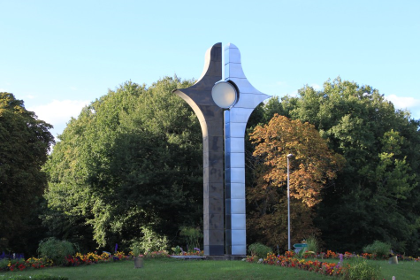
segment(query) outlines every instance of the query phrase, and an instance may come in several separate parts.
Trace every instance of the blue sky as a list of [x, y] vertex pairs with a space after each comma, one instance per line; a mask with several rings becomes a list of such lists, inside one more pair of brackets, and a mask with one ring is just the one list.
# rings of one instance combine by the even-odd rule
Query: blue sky
[[411, 111], [413, 118], [420, 119], [420, 90], [418, 84], [420, 77], [420, 0], [379, 1], [337, 0], [243, 1], [158, 1], [103, 1], [86, 0], [58, 1], [0, 0], [0, 91], [6, 91], [25, 101], [26, 108], [35, 111], [40, 118], [54, 125], [53, 136], [61, 133], [71, 116], [77, 117], [82, 107], [128, 80], [138, 83], [150, 85], [161, 77], [174, 75], [186, 79], [199, 78], [203, 68], [205, 51], [216, 42], [235, 44], [241, 52], [243, 69], [250, 82], [259, 90], [270, 95], [293, 95], [306, 84], [320, 89], [325, 81], [339, 76], [343, 79], [374, 87], [397, 107]]

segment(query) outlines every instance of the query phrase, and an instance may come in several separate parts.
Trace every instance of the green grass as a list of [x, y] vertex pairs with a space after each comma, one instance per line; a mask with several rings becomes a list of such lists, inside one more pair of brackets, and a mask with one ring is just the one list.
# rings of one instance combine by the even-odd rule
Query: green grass
[[2, 273], [0, 275], [10, 276], [11, 275], [21, 275], [28, 276], [38, 274], [56, 275], [68, 277], [71, 280], [83, 280], [100, 279], [102, 280], [113, 279], [135, 280], [142, 279], [201, 279], [277, 279], [280, 277], [285, 280], [332, 279], [332, 278], [311, 272], [303, 271], [296, 269], [271, 266], [259, 264], [253, 264], [240, 261], [216, 261], [194, 260], [172, 260], [170, 259], [158, 260], [145, 259], [143, 268], [135, 269], [133, 261], [126, 261], [75, 267], [56, 267], [37, 270], [31, 270]]
[[[103, 280], [112, 279], [179, 279], [259, 279], [306, 280], [327, 279], [333, 280], [338, 278], [326, 276], [311, 272], [303, 271], [292, 268], [287, 268], [258, 264], [253, 264], [240, 261], [215, 261], [193, 260], [153, 259], [145, 259], [143, 268], [135, 269], [133, 261], [124, 261], [112, 263], [104, 263], [86, 266], [72, 267], [57, 267], [35, 270], [31, 270], [12, 272], [0, 272], [0, 279], [7, 279], [8, 276], [17, 275], [29, 276], [37, 274], [41, 274], [55, 276], [63, 276], [67, 277], [71, 280], [99, 279]], [[397, 280], [416, 280], [420, 279], [420, 263], [410, 262], [401, 262], [397, 265], [391, 265], [384, 261], [369, 261], [369, 262], [380, 266], [384, 279], [391, 280], [392, 276], [395, 276]]]
[[368, 263], [376, 264], [380, 266], [382, 275], [383, 275], [384, 279], [388, 280], [392, 279], [392, 276], [395, 276], [397, 280], [416, 280], [420, 279], [420, 263], [412, 261], [400, 261], [399, 264], [389, 264], [388, 261], [374, 261], [372, 260]]

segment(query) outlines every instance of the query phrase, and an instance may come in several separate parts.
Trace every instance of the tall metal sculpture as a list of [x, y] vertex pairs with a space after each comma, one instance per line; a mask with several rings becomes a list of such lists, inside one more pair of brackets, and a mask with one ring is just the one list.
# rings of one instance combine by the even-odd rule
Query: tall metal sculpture
[[203, 138], [203, 220], [204, 248], [205, 254], [210, 256], [231, 255], [246, 255], [246, 223], [245, 200], [245, 155], [244, 140], [246, 125], [251, 114], [258, 105], [269, 96], [257, 91], [249, 82], [242, 71], [240, 53], [237, 47], [229, 43], [225, 48], [225, 76], [222, 80], [222, 43], [217, 43], [206, 52], [204, 69], [201, 77], [192, 87], [185, 89], [179, 89], [174, 92], [182, 98], [192, 107], [200, 122]]

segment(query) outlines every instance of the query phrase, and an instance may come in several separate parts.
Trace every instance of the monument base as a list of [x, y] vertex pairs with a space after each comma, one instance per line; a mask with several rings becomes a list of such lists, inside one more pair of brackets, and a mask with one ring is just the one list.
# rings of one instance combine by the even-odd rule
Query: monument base
[[206, 259], [209, 260], [241, 260], [247, 257], [245, 256], [247, 255], [223, 255], [219, 256], [206, 256]]

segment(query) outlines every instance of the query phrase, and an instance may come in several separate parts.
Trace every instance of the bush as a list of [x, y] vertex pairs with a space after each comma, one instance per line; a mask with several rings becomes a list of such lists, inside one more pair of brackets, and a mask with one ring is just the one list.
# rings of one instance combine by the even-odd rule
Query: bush
[[266, 258], [268, 253], [272, 253], [272, 249], [271, 248], [260, 243], [254, 243], [250, 245], [249, 245], [248, 249], [249, 253], [253, 256], [257, 256], [259, 258]]
[[7, 270], [9, 262], [9, 259], [3, 258], [5, 259], [0, 259], [0, 271], [4, 270], [5, 271]]
[[370, 265], [367, 260], [363, 259], [355, 259], [350, 262], [350, 266], [343, 269], [343, 279], [346, 280], [378, 280], [383, 279], [380, 272], [380, 268], [376, 265]]
[[307, 251], [311, 251], [315, 252], [315, 253], [319, 251], [319, 247], [317, 239], [316, 240], [315, 236], [311, 236], [306, 239], [306, 244], [309, 246], [305, 249], [307, 249]]
[[51, 259], [55, 265], [64, 265], [66, 262], [66, 257], [74, 254], [75, 250], [74, 246], [71, 242], [65, 241], [60, 241], [53, 237], [41, 241], [38, 248], [38, 252], [40, 256], [47, 259]]
[[181, 230], [180, 235], [185, 237], [187, 244], [187, 251], [190, 252], [194, 252], [196, 247], [197, 248], [200, 249], [200, 240], [203, 236], [199, 228], [187, 227], [183, 227]]
[[132, 244], [132, 248], [137, 247], [139, 248], [140, 252], [146, 253], [147, 252], [160, 251], [165, 250], [168, 246], [168, 241], [166, 236], [162, 236], [156, 233], [151, 229], [147, 227], [143, 226], [144, 227], [141, 227], [143, 235], [143, 237], [138, 241], [134, 241]]
[[385, 258], [389, 256], [391, 249], [391, 245], [377, 240], [373, 243], [363, 248], [363, 252], [371, 254], [376, 254], [377, 257], [381, 258]]

